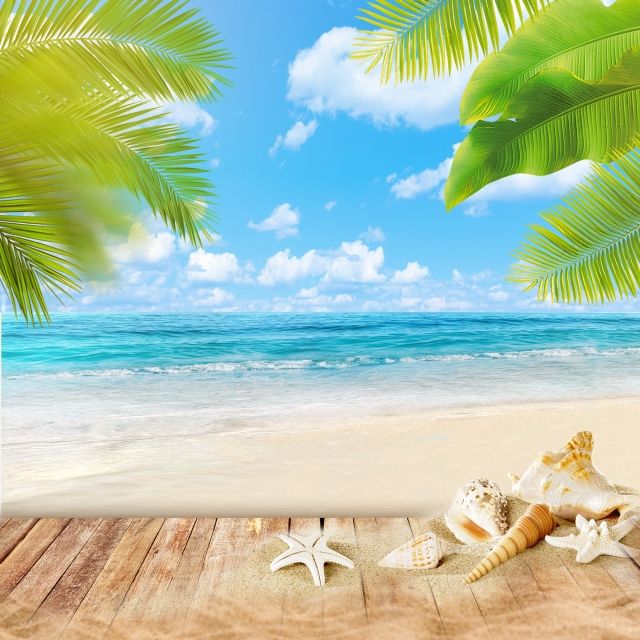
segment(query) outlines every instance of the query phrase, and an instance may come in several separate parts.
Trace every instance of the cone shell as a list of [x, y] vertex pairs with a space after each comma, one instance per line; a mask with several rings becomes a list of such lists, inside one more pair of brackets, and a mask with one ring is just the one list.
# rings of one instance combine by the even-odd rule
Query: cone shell
[[448, 547], [448, 543], [435, 535], [433, 532], [429, 531], [413, 539], [390, 552], [385, 558], [378, 562], [379, 566], [391, 568], [399, 568], [412, 570], [419, 569], [429, 569], [436, 568], [444, 555]]
[[620, 494], [615, 487], [592, 463], [593, 439], [591, 432], [583, 431], [573, 436], [561, 450], [541, 452], [521, 477], [512, 475], [512, 492], [514, 496], [526, 502], [547, 504], [553, 512], [563, 518], [574, 520], [577, 515], [598, 520], [606, 517], [616, 510], [623, 514], [632, 509], [640, 506], [639, 497]]
[[508, 530], [507, 515], [507, 500], [496, 484], [485, 479], [477, 479], [467, 483], [457, 491], [452, 504], [445, 516], [446, 524], [458, 540], [466, 544], [477, 544], [502, 535]]
[[469, 583], [474, 582], [502, 563], [536, 544], [547, 535], [552, 532], [556, 525], [555, 519], [546, 505], [540, 504], [529, 505], [527, 510], [500, 540], [496, 546], [485, 556], [471, 573], [466, 577], [465, 582]]

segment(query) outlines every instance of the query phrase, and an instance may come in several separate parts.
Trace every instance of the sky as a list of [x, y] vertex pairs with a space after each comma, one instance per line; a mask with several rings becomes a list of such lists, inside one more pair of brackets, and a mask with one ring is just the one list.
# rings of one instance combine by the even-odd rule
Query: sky
[[218, 29], [235, 59], [228, 75], [233, 83], [220, 101], [208, 105], [182, 104], [171, 107], [171, 118], [202, 138], [201, 148], [217, 192], [215, 243], [198, 250], [178, 240], [142, 208], [128, 235], [110, 249], [119, 274], [115, 282], [89, 283], [67, 309], [89, 311], [510, 311], [549, 309], [504, 279], [530, 224], [589, 173], [589, 165], [583, 162], [548, 177], [514, 176], [492, 184], [448, 214], [441, 197], [454, 149], [466, 134], [458, 122], [459, 99], [474, 64], [449, 77], [402, 85], [381, 85], [375, 73], [366, 74], [364, 65], [349, 58], [363, 0], [192, 1]]

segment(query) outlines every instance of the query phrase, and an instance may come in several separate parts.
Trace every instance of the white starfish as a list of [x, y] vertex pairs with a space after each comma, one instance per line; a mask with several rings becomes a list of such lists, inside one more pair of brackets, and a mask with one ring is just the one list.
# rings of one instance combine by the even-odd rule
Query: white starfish
[[606, 555], [626, 558], [636, 555], [640, 550], [625, 545], [619, 542], [625, 536], [637, 525], [636, 517], [630, 517], [611, 527], [604, 520], [598, 525], [595, 520], [588, 520], [579, 514], [576, 518], [576, 525], [578, 529], [578, 534], [572, 534], [562, 537], [545, 536], [545, 540], [550, 544], [557, 547], [575, 549], [577, 553], [576, 561], [580, 563], [588, 563], [601, 555]]
[[274, 572], [286, 566], [298, 563], [304, 563], [309, 569], [317, 587], [325, 584], [324, 563], [336, 563], [353, 570], [354, 565], [350, 559], [327, 546], [328, 536], [317, 534], [305, 536], [301, 535], [295, 535], [279, 534], [279, 538], [285, 542], [289, 548], [273, 560], [270, 567]]

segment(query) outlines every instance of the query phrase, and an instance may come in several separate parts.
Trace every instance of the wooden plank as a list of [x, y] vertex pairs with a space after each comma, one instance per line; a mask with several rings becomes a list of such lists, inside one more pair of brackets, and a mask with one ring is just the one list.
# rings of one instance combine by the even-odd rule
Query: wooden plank
[[[362, 579], [359, 567], [357, 565], [352, 571], [338, 566], [340, 573], [340, 580], [332, 580], [332, 574], [327, 571], [327, 582], [323, 591], [323, 615], [324, 637], [339, 639], [349, 635], [352, 629], [364, 629], [367, 625], [367, 620]], [[354, 558], [357, 545], [355, 526], [353, 518], [327, 518], [325, 522], [325, 533], [331, 537], [331, 546], [342, 552], [348, 557]], [[342, 550], [337, 543], [347, 543], [352, 551]]]
[[[412, 576], [403, 570], [383, 569], [389, 591], [387, 607], [391, 607], [394, 623], [407, 634], [417, 639], [422, 638], [443, 638], [445, 633], [439, 610], [430, 587], [427, 583], [419, 590], [411, 583]], [[416, 534], [407, 518], [377, 518], [376, 522], [381, 541], [384, 547], [383, 555], [412, 539]], [[387, 615], [392, 614], [389, 610]]]
[[582, 601], [586, 600], [584, 593], [580, 590], [573, 576], [559, 558], [560, 554], [556, 553], [554, 558], [558, 561], [544, 563], [543, 565], [537, 558], [526, 557], [525, 562], [530, 569], [538, 585], [548, 600], [565, 600], [569, 598], [575, 601]]
[[546, 596], [537, 581], [528, 565], [521, 565], [517, 572], [510, 572], [505, 578], [516, 600], [521, 608], [527, 608], [538, 605], [543, 605], [546, 600]]
[[[74, 519], [69, 522], [12, 591], [8, 597], [3, 608], [3, 623], [5, 627], [16, 626], [27, 622], [42, 603], [93, 534], [100, 523], [101, 519]], [[8, 605], [10, 599], [13, 605]]]
[[100, 638], [105, 634], [143, 562], [164, 521], [162, 518], [139, 518], [133, 520], [112, 553], [107, 562], [73, 616], [62, 636], [66, 640], [82, 640], [86, 638]]
[[157, 620], [162, 610], [162, 600], [177, 568], [196, 519], [178, 518], [166, 518], [163, 524], [117, 612], [105, 637], [118, 637], [137, 624], [150, 620], [163, 625], [165, 620]]
[[491, 638], [505, 638], [505, 640], [511, 636], [511, 625], [520, 625], [523, 620], [519, 605], [514, 596], [506, 580], [502, 575], [487, 575], [480, 580], [470, 585], [471, 591], [489, 630]]
[[177, 629], [181, 629], [185, 620], [204, 565], [207, 551], [211, 542], [217, 519], [211, 518], [198, 518], [194, 525], [175, 572], [163, 598], [158, 599], [155, 611], [149, 611], [154, 616], [160, 617], [162, 613]]
[[[322, 636], [323, 630], [323, 606], [322, 589], [313, 585], [311, 574], [303, 565], [296, 565], [303, 569], [304, 579], [309, 581], [310, 588], [308, 594], [304, 598], [293, 594], [284, 596], [282, 607], [282, 626], [288, 637], [295, 638], [301, 637], [318, 638]], [[319, 535], [321, 531], [320, 518], [291, 518], [289, 528], [290, 534], [307, 535]]]
[[215, 529], [207, 552], [203, 568], [194, 593], [187, 618], [193, 621], [200, 618], [210, 610], [213, 595], [217, 592], [217, 588], [223, 578], [241, 564], [253, 551], [255, 547], [255, 530], [247, 518], [219, 518], [216, 523]]
[[629, 596], [623, 591], [605, 569], [598, 563], [581, 564], [574, 561], [563, 561], [565, 565], [586, 597], [593, 603], [600, 607], [615, 606], [622, 606], [628, 604], [631, 600]]
[[0, 601], [8, 596], [53, 542], [69, 523], [71, 519], [53, 518], [46, 518], [38, 521], [27, 531], [20, 541], [0, 564]]
[[0, 518], [0, 535], [1, 537], [1, 532], [4, 527], [11, 521], [11, 518]]
[[102, 520], [88, 541], [33, 616], [27, 629], [32, 628], [35, 636], [35, 628], [46, 627], [50, 637], [57, 637], [65, 628], [105, 565], [130, 524], [132, 519], [111, 519]]
[[636, 599], [640, 599], [640, 567], [631, 560], [609, 557], [601, 557], [602, 565], [615, 582], [629, 597]]
[[27, 534], [33, 527], [38, 522], [38, 518], [26, 519], [11, 518], [0, 531], [0, 563], [4, 561], [9, 554]]

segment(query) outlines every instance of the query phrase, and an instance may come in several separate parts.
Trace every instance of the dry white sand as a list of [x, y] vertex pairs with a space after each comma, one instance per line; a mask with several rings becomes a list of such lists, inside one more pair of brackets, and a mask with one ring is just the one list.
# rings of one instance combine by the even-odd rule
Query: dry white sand
[[473, 477], [487, 477], [509, 491], [508, 472], [522, 473], [539, 450], [557, 449], [578, 430], [591, 430], [595, 436], [595, 465], [617, 484], [640, 488], [640, 397], [554, 403], [451, 409], [420, 414], [373, 416], [354, 422], [330, 424], [278, 425], [268, 432], [214, 433], [177, 441], [145, 438], [111, 442], [108, 434], [94, 434], [90, 442], [37, 443], [37, 434], [15, 446], [32, 453], [29, 464], [12, 465], [12, 447], [3, 449], [3, 516], [52, 515], [106, 515], [319, 516], [431, 516], [443, 511], [457, 488]]

